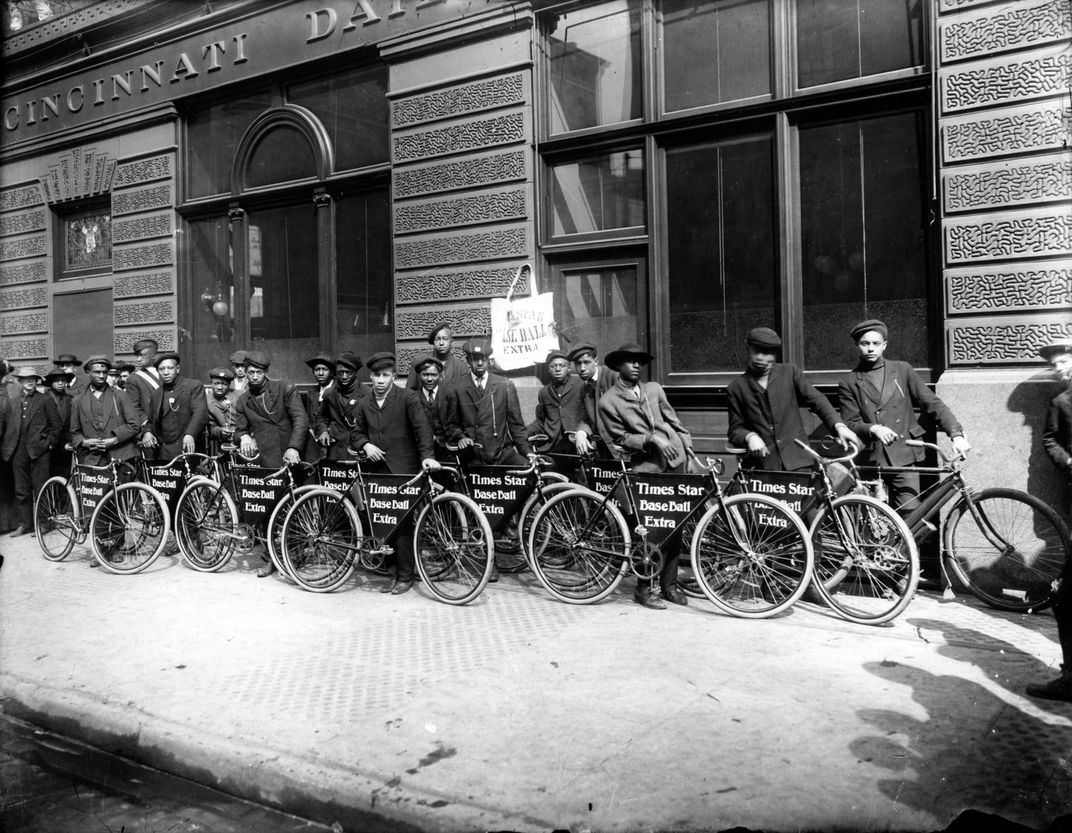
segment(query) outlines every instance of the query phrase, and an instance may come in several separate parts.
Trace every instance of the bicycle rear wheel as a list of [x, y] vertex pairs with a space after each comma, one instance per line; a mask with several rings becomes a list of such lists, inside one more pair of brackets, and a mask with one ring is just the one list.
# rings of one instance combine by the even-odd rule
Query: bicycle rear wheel
[[355, 509], [343, 495], [329, 489], [318, 487], [296, 499], [283, 520], [280, 541], [280, 557], [287, 575], [307, 591], [323, 593], [337, 589], [351, 577], [355, 569], [362, 536], [360, 520]]
[[970, 499], [976, 513], [963, 496], [952, 509], [945, 530], [945, 550], [954, 573], [973, 595], [994, 608], [1013, 611], [1039, 610], [1050, 604], [1070, 552], [1069, 532], [1063, 521], [1051, 507], [1032, 495], [1010, 488], [990, 488], [973, 495]]
[[231, 496], [218, 482], [210, 480], [199, 480], [190, 484], [183, 492], [176, 507], [175, 532], [177, 543], [187, 563], [192, 569], [203, 572], [215, 572], [221, 569], [230, 561], [237, 545], [238, 518], [237, 509]]
[[165, 500], [156, 489], [139, 482], [130, 482], [118, 486], [103, 497], [95, 509], [90, 521], [90, 536], [94, 555], [101, 566], [112, 573], [131, 574], [146, 570], [163, 552], [170, 530], [170, 516]]
[[738, 494], [727, 498], [707, 511], [698, 523], [692, 541], [692, 570], [704, 595], [723, 612], [742, 618], [767, 618], [786, 610], [800, 598], [810, 581], [813, 565], [813, 552], [808, 531], [796, 513], [780, 500], [757, 494]]
[[919, 562], [917, 546], [908, 528], [898, 514], [886, 504], [868, 496], [849, 494], [836, 499], [830, 505], [821, 507], [812, 523], [811, 535], [815, 553], [815, 563], [812, 585], [825, 603], [844, 619], [861, 624], [882, 624], [898, 616], [911, 601], [919, 581]]
[[629, 568], [631, 540], [627, 524], [618, 508], [595, 493], [582, 488], [565, 491], [551, 497], [538, 512], [531, 525], [529, 546], [534, 574], [552, 596], [567, 603], [584, 604], [597, 602], [612, 593]]
[[54, 477], [47, 480], [38, 496], [34, 509], [35, 534], [43, 555], [48, 560], [56, 562], [61, 561], [68, 557], [80, 534], [80, 516], [75, 514], [80, 506], [77, 495], [64, 477]]
[[415, 562], [418, 574], [427, 590], [440, 601], [454, 605], [466, 604], [480, 595], [489, 580], [493, 566], [494, 550], [492, 531], [484, 514], [473, 500], [461, 493], [443, 492], [426, 503], [417, 518], [414, 530]]

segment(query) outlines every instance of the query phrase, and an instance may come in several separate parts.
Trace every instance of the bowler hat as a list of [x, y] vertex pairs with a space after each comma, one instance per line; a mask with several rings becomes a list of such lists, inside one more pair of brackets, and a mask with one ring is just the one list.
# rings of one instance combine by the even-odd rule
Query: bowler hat
[[51, 385], [54, 381], [63, 380], [64, 382], [69, 384], [75, 377], [73, 373], [68, 372], [56, 369], [57, 370], [52, 370], [45, 374], [44, 379], [45, 384]]
[[746, 335], [746, 342], [750, 345], [760, 348], [771, 350], [777, 349], [782, 346], [782, 341], [779, 335], [772, 329], [765, 327], [758, 327], [750, 329]]
[[355, 371], [360, 369], [362, 365], [362, 361], [360, 356], [351, 351], [344, 351], [337, 356], [336, 363], [336, 367], [343, 366]]
[[209, 375], [209, 379], [220, 379], [229, 382], [234, 379], [234, 373], [228, 368], [220, 366], [210, 370]]
[[41, 375], [35, 367], [29, 366], [25, 366], [17, 369], [14, 374], [17, 379], [33, 378], [42, 379]]
[[393, 367], [396, 365], [396, 358], [394, 354], [386, 351], [382, 351], [373, 354], [367, 361], [366, 364], [370, 371], [375, 372], [388, 366]]
[[617, 348], [605, 357], [605, 362], [607, 366], [613, 369], [617, 369], [623, 362], [632, 358], [638, 359], [641, 364], [648, 364], [653, 360], [654, 356], [650, 353], [646, 351], [637, 343], [626, 343]]
[[444, 364], [441, 360], [431, 355], [419, 356], [414, 362], [413, 367], [414, 372], [418, 373], [422, 372], [427, 365], [433, 364], [441, 371], [444, 369]]
[[271, 358], [269, 354], [263, 351], [248, 351], [244, 353], [244, 358], [243, 362], [244, 366], [251, 366], [267, 370], [271, 364]]
[[65, 364], [71, 364], [76, 367], [80, 367], [84, 364], [73, 354], [60, 354], [53, 362], [54, 365], [59, 366]]
[[586, 354], [590, 354], [594, 357], [598, 356], [598, 350], [595, 344], [589, 341], [585, 341], [578, 344], [569, 351], [567, 358], [570, 362], [575, 362]]
[[492, 355], [493, 349], [486, 339], [471, 339], [464, 344], [462, 349], [467, 356], [474, 357], [488, 357]]
[[433, 344], [436, 336], [442, 329], [452, 329], [450, 322], [442, 321], [433, 326], [429, 332], [427, 337], [427, 341], [429, 344]]
[[866, 333], [873, 331], [879, 332], [885, 341], [888, 337], [888, 329], [883, 321], [876, 319], [868, 319], [857, 324], [851, 331], [850, 335], [854, 342], [858, 340]]
[[99, 364], [103, 364], [106, 369], [111, 369], [113, 365], [112, 361], [105, 356], [100, 354], [96, 355], [93, 355], [86, 359], [84, 365], [87, 372], [92, 370], [95, 365]]
[[150, 347], [154, 350], [158, 349], [158, 343], [156, 340], [149, 338], [144, 338], [137, 341], [133, 344], [132, 351], [134, 354], [138, 354], [142, 350]]
[[1041, 358], [1047, 361], [1051, 361], [1055, 356], [1066, 353], [1072, 353], [1072, 339], [1066, 339], [1054, 342], [1039, 348], [1038, 352]]
[[327, 352], [322, 351], [317, 353], [305, 361], [305, 364], [313, 370], [317, 365], [322, 364], [327, 366], [334, 370], [336, 366], [336, 358]]

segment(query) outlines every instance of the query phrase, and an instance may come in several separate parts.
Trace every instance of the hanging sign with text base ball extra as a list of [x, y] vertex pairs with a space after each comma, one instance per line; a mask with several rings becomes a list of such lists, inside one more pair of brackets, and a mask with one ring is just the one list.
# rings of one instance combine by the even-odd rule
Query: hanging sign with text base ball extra
[[466, 470], [466, 480], [469, 486], [469, 495], [477, 504], [486, 517], [494, 534], [501, 534], [509, 520], [522, 506], [535, 487], [535, 474], [524, 475], [512, 474], [518, 468], [507, 466], [469, 466]]

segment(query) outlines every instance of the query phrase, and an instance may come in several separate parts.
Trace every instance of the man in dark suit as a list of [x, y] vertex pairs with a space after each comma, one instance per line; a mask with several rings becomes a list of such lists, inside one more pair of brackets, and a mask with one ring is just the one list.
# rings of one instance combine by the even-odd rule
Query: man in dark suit
[[586, 415], [584, 407], [585, 385], [578, 376], [571, 373], [567, 354], [561, 350], [551, 350], [545, 360], [550, 380], [538, 393], [534, 422], [529, 425], [530, 433], [542, 433], [548, 436], [546, 451], [553, 453], [575, 454], [577, 440], [570, 441], [569, 434], [586, 428]]
[[[348, 447], [365, 454], [370, 462], [369, 473], [414, 474], [423, 468], [431, 470], [439, 468], [434, 456], [432, 431], [426, 412], [415, 392], [394, 385], [396, 361], [394, 354], [381, 352], [373, 355], [366, 363], [371, 373], [371, 395], [359, 399], [354, 413], [355, 421]], [[396, 561], [394, 581], [381, 591], [399, 595], [409, 591], [414, 580], [415, 559], [412, 518], [400, 532], [396, 544]]]
[[69, 430], [70, 418], [73, 396], [68, 392], [72, 374], [59, 370], [54, 370], [46, 374], [44, 381], [49, 390], [47, 394], [56, 406], [60, 418], [61, 428], [60, 434], [50, 453], [50, 476], [60, 476], [67, 477], [70, 473], [71, 453], [64, 448], [70, 437]]
[[[840, 411], [845, 424], [865, 443], [873, 443], [872, 449], [858, 456], [857, 462], [866, 465], [904, 467], [914, 466], [924, 458], [924, 450], [906, 445], [907, 440], [921, 438], [925, 432], [914, 413], [917, 407], [950, 436], [955, 451], [964, 456], [971, 448], [960, 424], [942, 400], [931, 392], [909, 363], [885, 359], [888, 331], [884, 323], [873, 318], [862, 322], [852, 329], [851, 336], [860, 353], [860, 363], [839, 382]], [[903, 514], [916, 507], [920, 487], [918, 473], [913, 471], [886, 473], [883, 477], [892, 504]]]
[[357, 374], [361, 366], [361, 358], [352, 352], [346, 350], [335, 359], [335, 381], [324, 395], [319, 404], [315, 425], [316, 443], [326, 450], [326, 457], [330, 460], [349, 460], [348, 447], [358, 405], [367, 392], [358, 380]]
[[95, 355], [86, 360], [85, 366], [89, 377], [89, 387], [72, 402], [70, 425], [71, 443], [75, 450], [84, 454], [80, 459], [89, 465], [102, 465], [110, 459], [129, 460], [138, 454], [135, 441], [140, 432], [137, 413], [124, 392], [111, 387], [107, 384], [107, 372], [113, 364], [103, 355]]
[[212, 369], [209, 374], [209, 388], [206, 392], [208, 446], [211, 454], [218, 453], [220, 444], [230, 443], [234, 433], [234, 404], [238, 394], [230, 390], [234, 375], [229, 368], [220, 366]]
[[[617, 380], [617, 372], [607, 367], [600, 365], [597, 347], [591, 342], [582, 342], [570, 350], [568, 357], [584, 386], [584, 400], [585, 424], [577, 431], [575, 443], [578, 453], [584, 454], [604, 452], [608, 444], [599, 410], [599, 402], [603, 394], [612, 388]], [[604, 448], [597, 448], [600, 443]]]
[[427, 415], [433, 435], [435, 457], [441, 462], [450, 462], [454, 457], [446, 450], [448, 421], [450, 416], [447, 390], [442, 375], [443, 363], [435, 356], [429, 355], [415, 359], [412, 370], [422, 382], [418, 395]]
[[125, 391], [134, 407], [143, 431], [149, 420], [150, 400], [154, 392], [160, 389], [160, 378], [156, 367], [158, 344], [154, 339], [146, 338], [135, 342], [132, 349], [136, 357], [136, 368], [127, 379]]
[[776, 354], [783, 344], [778, 334], [769, 328], [759, 327], [749, 331], [746, 338], [750, 361], [742, 375], [732, 380], [727, 388], [729, 425], [728, 440], [731, 445], [747, 448], [746, 465], [768, 470], [793, 471], [812, 468], [812, 458], [793, 441], [809, 441], [799, 409], [806, 406], [837, 436], [843, 447], [861, 444], [856, 435], [840, 419], [830, 402], [812, 386], [796, 366], [776, 362]]
[[36, 389], [42, 378], [34, 368], [22, 367], [15, 374], [22, 389], [22, 397], [8, 402], [6, 422], [3, 435], [2, 457], [11, 463], [14, 475], [15, 505], [18, 524], [11, 536], [16, 537], [33, 532], [33, 503], [49, 475], [50, 451], [59, 439], [62, 427], [56, 405], [48, 394], [39, 393]]
[[147, 403], [147, 422], [141, 443], [144, 448], [156, 450], [154, 456], [157, 461], [166, 462], [181, 453], [193, 453], [208, 421], [208, 410], [204, 387], [198, 380], [182, 378], [180, 358], [177, 353], [169, 352], [157, 356], [156, 367], [161, 386], [152, 390]]
[[[1043, 347], [1039, 352], [1041, 357], [1050, 363], [1063, 389], [1050, 403], [1043, 433], [1043, 445], [1058, 470], [1067, 480], [1072, 474], [1072, 340], [1063, 340]], [[1060, 676], [1046, 683], [1028, 685], [1025, 690], [1029, 696], [1044, 699], [1072, 702], [1072, 561], [1066, 560], [1060, 587], [1052, 605], [1062, 652], [1062, 668]]]
[[[427, 336], [427, 341], [432, 347], [432, 356], [440, 362], [442, 366], [440, 373], [440, 385], [444, 391], [448, 389], [468, 375], [468, 366], [453, 352], [453, 332], [450, 324], [444, 320], [433, 325]], [[418, 390], [422, 387], [419, 372], [415, 364], [411, 369], [407, 383], [407, 389]]]
[[319, 412], [324, 399], [335, 386], [336, 358], [326, 351], [319, 351], [304, 362], [311, 370], [316, 386], [315, 390], [305, 392], [304, 397], [306, 408], [309, 431], [303, 452], [303, 461], [314, 464], [324, 456], [324, 449], [317, 441], [316, 428]]

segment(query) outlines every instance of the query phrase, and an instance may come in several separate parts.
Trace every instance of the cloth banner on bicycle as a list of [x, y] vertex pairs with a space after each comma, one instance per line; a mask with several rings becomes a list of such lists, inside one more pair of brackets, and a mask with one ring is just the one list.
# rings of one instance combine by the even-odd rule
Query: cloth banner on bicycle
[[[505, 298], [492, 298], [490, 308], [492, 353], [499, 367], [504, 370], [516, 370], [542, 363], [550, 350], [558, 349], [559, 341], [554, 325], [554, 311], [553, 292], [538, 293], [536, 280], [530, 264], [524, 263], [517, 271]], [[523, 274], [529, 274], [529, 286], [531, 294], [528, 298], [513, 299], [513, 291]]]
[[654, 544], [661, 544], [675, 531], [696, 507], [704, 501], [708, 494], [707, 479], [705, 475], [636, 473], [631, 476], [633, 483], [639, 523], [647, 529], [647, 540]]
[[187, 485], [187, 472], [185, 466], [177, 464], [173, 466], [146, 466], [146, 483], [159, 491], [164, 498], [169, 508], [173, 513], [179, 497]]
[[366, 486], [366, 495], [368, 516], [371, 522], [371, 533], [376, 538], [387, 539], [397, 528], [410, 511], [416, 499], [423, 491], [419, 484], [403, 488], [403, 484], [413, 479], [413, 475], [375, 474], [365, 474], [364, 479]]
[[595, 459], [585, 464], [586, 481], [585, 485], [602, 496], [609, 494], [617, 482], [622, 472], [621, 463], [613, 459]]
[[266, 522], [274, 508], [289, 489], [288, 481], [285, 475], [270, 477], [277, 469], [255, 466], [237, 466], [234, 471], [237, 487], [236, 499], [240, 513], [250, 523]]
[[525, 476], [508, 473], [517, 468], [506, 466], [468, 466], [466, 470], [466, 479], [469, 485], [469, 493], [486, 517], [494, 534], [501, 532], [505, 527], [506, 523], [520, 508], [535, 487], [535, 474]]
[[[745, 481], [745, 490], [749, 492], [761, 493], [785, 502], [795, 513], [801, 516], [813, 509], [817, 500], [817, 479], [814, 471], [799, 472], [753, 469], [742, 469], [741, 474]], [[729, 490], [733, 492], [740, 491], [740, 488]]]
[[79, 491], [83, 517], [87, 518], [91, 517], [94, 510], [105, 494], [113, 489], [112, 471], [95, 471], [85, 466], [77, 465], [76, 469], [80, 472], [80, 487]]

